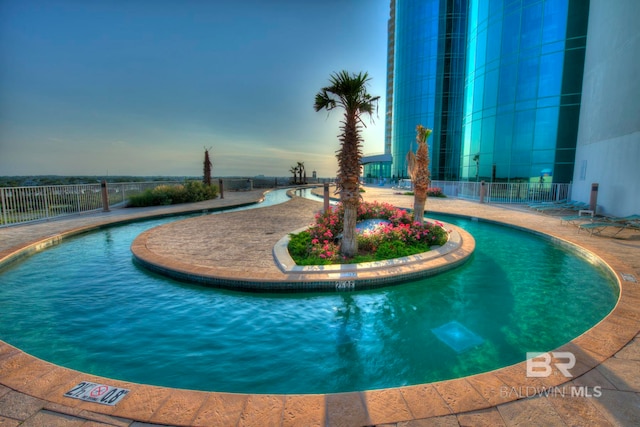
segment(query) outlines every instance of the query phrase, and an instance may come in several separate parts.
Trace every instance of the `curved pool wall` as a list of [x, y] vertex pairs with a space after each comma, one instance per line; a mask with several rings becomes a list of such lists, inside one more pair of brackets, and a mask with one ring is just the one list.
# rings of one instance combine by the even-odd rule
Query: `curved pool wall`
[[[361, 329], [358, 331], [353, 329], [353, 323], [347, 323], [342, 333], [347, 335], [343, 335], [347, 341], [343, 341], [342, 344], [348, 347], [353, 344], [353, 340], [349, 337], [360, 334], [361, 339], [367, 339], [365, 338], [373, 333], [369, 329], [369, 331]], [[468, 303], [472, 298], [469, 297], [468, 292], [464, 292], [469, 289], [464, 289], [464, 285], [468, 285], [468, 283], [462, 283], [463, 288], [458, 288], [457, 298], [454, 294], [454, 303], [458, 304], [462, 309], [467, 311], [471, 309], [469, 305], [465, 303], [464, 298], [466, 297]], [[338, 318], [341, 320], [345, 318], [345, 314], [357, 318], [356, 313], [353, 308], [349, 308], [349, 310], [343, 310], [342, 314]], [[552, 349], [553, 346], [563, 344], [561, 343], [566, 342], [575, 336], [580, 334], [578, 332], [569, 337], [559, 338], [559, 341], [555, 344], [550, 344]], [[362, 312], [360, 308], [360, 314], [361, 320], [359, 323], [362, 325], [366, 325], [369, 323], [376, 324], [376, 322], [370, 322], [364, 318], [367, 314]], [[527, 333], [533, 336], [540, 333], [539, 324], [537, 326], [530, 329]], [[401, 354], [397, 354], [392, 357], [391, 362], [394, 359], [407, 361], [406, 357], [410, 357], [411, 352], [405, 357]], [[546, 301], [542, 301], [541, 309], [548, 309], [548, 304], [553, 303], [553, 299]], [[355, 294], [349, 294], [345, 295], [353, 299], [358, 299], [360, 292]], [[376, 294], [374, 293], [362, 293], [362, 298], [371, 298], [371, 294]], [[467, 371], [465, 372], [461, 372], [460, 376], [468, 375], [478, 371]], [[396, 305], [396, 307], [410, 307], [410, 304], [403, 303], [399, 305]], [[107, 374], [107, 376], [115, 377], [119, 377], [121, 375], [117, 372], [113, 375]], [[394, 343], [389, 345], [398, 347], [402, 345], [402, 343]], [[596, 263], [600, 263], [599, 258], [595, 257], [592, 261]], [[512, 360], [505, 363], [507, 365], [511, 363], [516, 363], [518, 360]], [[355, 306], [359, 306], [367, 307], [367, 304], [360, 304], [356, 303]], [[281, 392], [291, 392], [292, 388], [288, 388]], [[190, 290], [190, 286], [178, 285], [179, 287], [183, 287]], [[472, 363], [478, 363], [478, 358], [473, 358]], [[425, 378], [425, 382], [436, 380], [438, 378], [429, 380]], [[343, 309], [350, 304], [345, 303], [342, 307]], [[385, 309], [384, 305], [380, 306], [381, 310]], [[587, 251], [583, 252], [589, 256], [590, 253]], [[500, 306], [496, 304], [496, 309], [500, 309]], [[405, 302], [412, 300], [412, 298], [408, 298]], [[411, 310], [415, 312], [419, 312], [419, 310], [413, 310], [413, 307]], [[338, 325], [338, 329], [342, 327], [342, 325]], [[383, 363], [381, 361], [381, 365], [384, 365], [387, 361]], [[407, 347], [407, 343], [405, 343], [405, 347], [409, 348], [410, 346]], [[447, 298], [451, 299], [451, 294]], [[99, 309], [94, 312], [99, 313]], [[308, 312], [312, 310], [310, 310], [302, 310]], [[377, 388], [374, 383], [373, 388]], [[187, 309], [192, 309], [192, 307], [188, 307]], [[104, 239], [108, 240], [108, 236]], [[583, 306], [580, 302], [579, 306]], [[422, 354], [426, 354], [426, 350]], [[604, 267], [607, 265], [603, 263]], [[351, 307], [355, 305], [352, 303]], [[472, 329], [478, 329], [473, 327], [472, 327]], [[382, 383], [380, 387], [384, 386]], [[545, 350], [543, 349], [536, 349], [539, 350]], [[86, 308], [84, 305], [82, 308]], [[242, 345], [239, 342], [238, 345]], [[191, 388], [197, 388], [196, 386]], [[485, 334], [480, 334], [483, 336]], [[49, 251], [45, 251], [45, 253]], [[57, 322], [53, 322], [54, 324]], [[373, 387], [366, 387], [371, 388]]]
[[[222, 274], [215, 265], [191, 260], [185, 253], [200, 253], [206, 251], [206, 241], [201, 238], [204, 231], [192, 236], [195, 223], [201, 230], [210, 227], [200, 217], [154, 227], [138, 235], [130, 246], [134, 262], [152, 272], [180, 281], [213, 287], [239, 291], [260, 292], [327, 292], [365, 290], [397, 285], [410, 281], [437, 275], [456, 268], [466, 262], [473, 253], [476, 243], [471, 235], [461, 228], [447, 224], [443, 224], [449, 233], [448, 240], [443, 246], [435, 246], [426, 252], [400, 258], [353, 264], [342, 264], [298, 266], [288, 253], [289, 234], [283, 237], [273, 245], [273, 260], [279, 269], [277, 277], [242, 274], [233, 276]], [[189, 236], [174, 244], [166, 240], [175, 240], [179, 236]], [[153, 244], [159, 240], [167, 242], [160, 249]], [[299, 233], [309, 227], [305, 227], [290, 232]], [[169, 252], [164, 246], [170, 247]]]

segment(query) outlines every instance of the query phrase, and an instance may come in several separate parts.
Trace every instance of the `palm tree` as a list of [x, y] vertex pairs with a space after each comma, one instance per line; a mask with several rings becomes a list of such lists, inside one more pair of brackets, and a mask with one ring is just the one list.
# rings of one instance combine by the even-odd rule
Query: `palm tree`
[[292, 166], [289, 172], [293, 174], [293, 184], [296, 184], [297, 178], [297, 174], [298, 170], [296, 166]]
[[304, 166], [304, 162], [297, 162], [297, 169], [298, 171], [300, 184], [304, 184], [305, 183], [303, 180], [303, 173], [305, 170]]
[[426, 143], [427, 139], [432, 133], [431, 129], [424, 128], [421, 124], [416, 127], [417, 134], [416, 138], [418, 145], [415, 155], [410, 149], [407, 155], [408, 174], [412, 180], [414, 191], [414, 205], [413, 212], [414, 220], [422, 224], [423, 222], [424, 212], [427, 196], [427, 192], [430, 184], [429, 163], [429, 158], [428, 147]]
[[204, 163], [203, 172], [203, 183], [208, 186], [212, 185], [211, 184], [211, 171], [212, 163], [210, 160], [209, 152], [211, 148], [207, 149], [206, 147], [205, 149]]
[[377, 108], [379, 97], [373, 97], [367, 91], [369, 78], [367, 73], [349, 73], [345, 70], [331, 74], [330, 85], [321, 89], [315, 96], [314, 108], [316, 112], [325, 109], [329, 111], [341, 106], [344, 110], [344, 119], [341, 123], [341, 135], [339, 136], [341, 147], [337, 155], [339, 167], [336, 180], [337, 190], [344, 208], [343, 231], [341, 246], [341, 254], [350, 258], [357, 254], [356, 226], [357, 210], [360, 202], [359, 185], [362, 136], [360, 134], [361, 128], [366, 126], [361, 118], [362, 114], [372, 115], [374, 106]]

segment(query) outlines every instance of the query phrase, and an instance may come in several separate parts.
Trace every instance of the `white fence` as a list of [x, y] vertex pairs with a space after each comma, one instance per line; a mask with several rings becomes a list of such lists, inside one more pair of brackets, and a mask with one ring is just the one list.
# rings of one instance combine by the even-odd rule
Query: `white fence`
[[524, 204], [534, 202], [546, 202], [564, 200], [570, 199], [571, 184], [535, 183], [490, 183], [474, 182], [452, 181], [432, 181], [431, 186], [441, 188], [444, 194], [451, 197], [456, 197], [481, 201], [489, 203]]
[[[433, 188], [440, 188], [446, 196], [481, 201], [488, 203], [523, 204], [537, 202], [546, 202], [570, 199], [571, 184], [535, 183], [491, 183], [456, 181], [434, 181], [429, 185]], [[392, 188], [402, 191], [412, 191], [413, 187], [411, 181], [407, 179], [398, 181]]]
[[[90, 184], [38, 186], [18, 187], [0, 187], [0, 227], [53, 218], [60, 216], [100, 210], [104, 209], [102, 198], [101, 184]], [[488, 183], [456, 181], [432, 181], [431, 186], [441, 188], [445, 195], [490, 203], [520, 203], [543, 202], [570, 199], [571, 184], [531, 183]], [[108, 203], [110, 207], [124, 206], [127, 199], [132, 196], [161, 185], [174, 185], [183, 183], [176, 181], [158, 181], [152, 182], [110, 183], [107, 186]], [[223, 179], [224, 191], [240, 191], [254, 189], [254, 179], [238, 178], [240, 179]], [[410, 186], [404, 190], [410, 191]]]
[[[104, 209], [101, 184], [79, 184], [71, 185], [33, 186], [19, 187], [0, 187], [0, 227], [41, 220], [67, 215], [100, 210]], [[148, 189], [152, 189], [160, 185], [173, 185], [182, 183], [173, 181], [153, 182], [111, 183], [107, 184], [107, 193], [109, 206], [124, 206], [127, 199], [133, 195], [141, 193]]]

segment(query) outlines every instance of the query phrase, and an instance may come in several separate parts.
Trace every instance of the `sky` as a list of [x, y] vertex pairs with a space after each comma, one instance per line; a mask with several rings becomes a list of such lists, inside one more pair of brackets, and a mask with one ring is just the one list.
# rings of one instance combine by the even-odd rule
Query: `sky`
[[303, 161], [309, 177], [313, 170], [321, 177], [336, 176], [339, 126], [343, 114], [341, 110], [314, 112], [314, 95], [329, 82], [331, 74], [338, 71], [367, 72], [371, 78], [368, 93], [380, 97], [379, 108], [363, 132], [363, 154], [383, 153], [389, 0], [0, 0], [0, 175], [71, 175], [202, 176], [204, 150], [210, 148], [214, 176], [288, 176], [290, 168]]

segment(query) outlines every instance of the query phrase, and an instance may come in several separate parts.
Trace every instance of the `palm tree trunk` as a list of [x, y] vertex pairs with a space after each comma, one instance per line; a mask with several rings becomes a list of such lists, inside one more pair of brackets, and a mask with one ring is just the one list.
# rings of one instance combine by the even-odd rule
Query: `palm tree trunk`
[[414, 210], [413, 214], [414, 218], [413, 219], [421, 224], [424, 222], [424, 211], [427, 197], [427, 193], [428, 192], [416, 189], [414, 191]]
[[344, 206], [344, 211], [343, 224], [344, 224], [342, 241], [341, 242], [341, 254], [347, 257], [352, 257], [356, 255], [358, 251], [356, 233], [357, 206], [351, 203]]
[[340, 252], [343, 256], [350, 257], [357, 255], [358, 249], [356, 234], [356, 224], [358, 207], [360, 203], [359, 183], [360, 161], [359, 136], [357, 126], [357, 120], [355, 114], [348, 114], [343, 125], [342, 144], [339, 160], [341, 173], [338, 178], [338, 182], [341, 200], [344, 207], [343, 228], [343, 235]]

